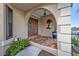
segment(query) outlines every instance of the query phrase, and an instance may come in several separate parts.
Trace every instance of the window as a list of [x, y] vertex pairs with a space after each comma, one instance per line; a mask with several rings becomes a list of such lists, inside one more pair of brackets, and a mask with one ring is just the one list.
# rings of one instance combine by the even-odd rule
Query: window
[[12, 9], [7, 6], [6, 7], [6, 39], [8, 39], [12, 38], [13, 34], [12, 30], [13, 26], [13, 13]]

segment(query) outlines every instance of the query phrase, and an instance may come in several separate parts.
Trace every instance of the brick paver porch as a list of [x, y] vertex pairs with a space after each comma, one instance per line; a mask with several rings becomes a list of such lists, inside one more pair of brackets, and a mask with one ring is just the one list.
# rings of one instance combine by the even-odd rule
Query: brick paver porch
[[52, 37], [40, 36], [31, 36], [33, 37], [29, 37], [30, 41], [32, 41], [39, 44], [46, 46], [47, 46], [57, 49], [57, 44], [56, 39], [50, 38]]

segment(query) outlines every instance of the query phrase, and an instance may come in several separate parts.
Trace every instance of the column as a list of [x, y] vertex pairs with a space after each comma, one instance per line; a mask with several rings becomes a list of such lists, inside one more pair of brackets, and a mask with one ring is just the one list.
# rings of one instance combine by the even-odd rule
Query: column
[[58, 25], [57, 23], [58, 27], [58, 55], [61, 56], [71, 56], [71, 4], [69, 3], [62, 3], [58, 4], [59, 17], [58, 18]]

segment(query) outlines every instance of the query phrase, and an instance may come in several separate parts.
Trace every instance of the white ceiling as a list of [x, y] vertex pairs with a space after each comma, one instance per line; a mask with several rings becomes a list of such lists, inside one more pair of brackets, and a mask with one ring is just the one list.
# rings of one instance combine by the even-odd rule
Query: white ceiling
[[[42, 16], [44, 16], [44, 9], [40, 9], [33, 12], [33, 14], [35, 14], [41, 17]], [[47, 9], [46, 11], [46, 15], [47, 15], [51, 14]]]
[[41, 3], [14, 3], [11, 5], [13, 5], [20, 9], [24, 11], [26, 11], [40, 4]]
[[[34, 7], [40, 4], [41, 3], [14, 3], [11, 5], [13, 5], [20, 9], [24, 11], [26, 11], [33, 8]], [[39, 18], [42, 18], [40, 17], [44, 16], [44, 9], [40, 9], [36, 10], [31, 14]], [[47, 9], [46, 11], [46, 15], [47, 15], [51, 14]]]

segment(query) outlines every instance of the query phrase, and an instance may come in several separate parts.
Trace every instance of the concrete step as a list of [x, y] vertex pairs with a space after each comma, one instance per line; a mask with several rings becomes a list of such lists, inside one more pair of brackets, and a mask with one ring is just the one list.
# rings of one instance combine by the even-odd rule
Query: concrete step
[[38, 56], [39, 54], [42, 50], [41, 49], [31, 45], [29, 46], [18, 53], [17, 52], [16, 56]]

